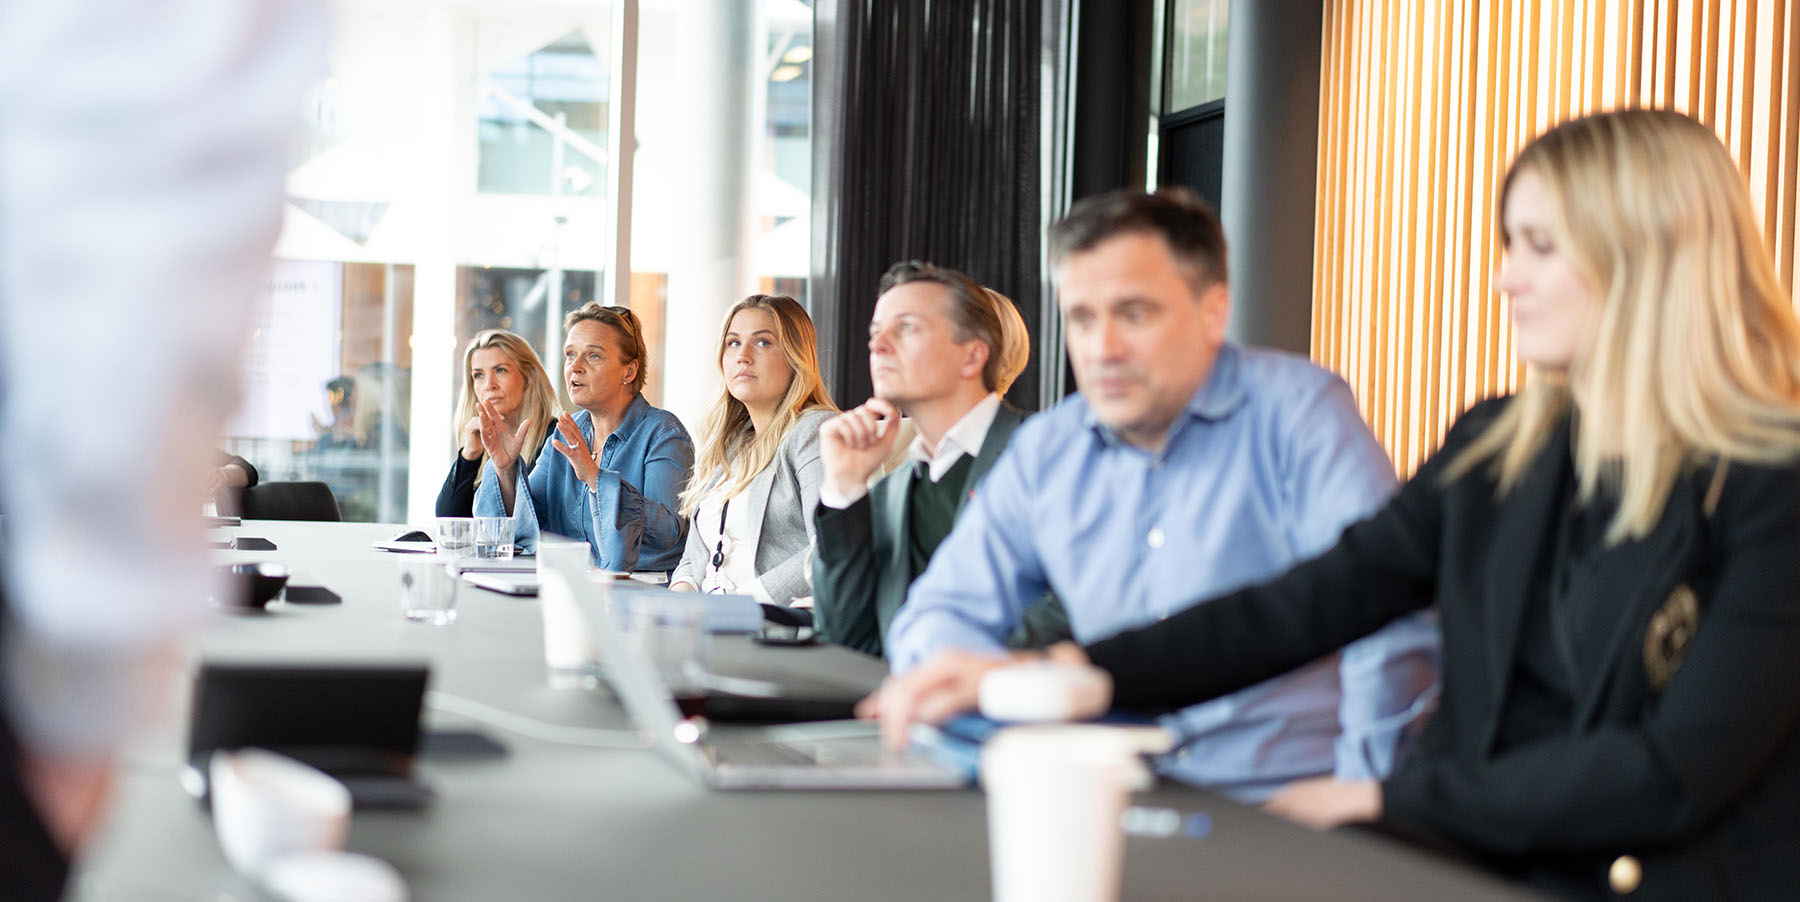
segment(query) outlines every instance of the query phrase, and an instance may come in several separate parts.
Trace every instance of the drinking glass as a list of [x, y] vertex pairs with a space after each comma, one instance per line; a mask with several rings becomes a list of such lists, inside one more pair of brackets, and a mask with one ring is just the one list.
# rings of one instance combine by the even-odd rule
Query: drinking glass
[[464, 517], [438, 517], [437, 522], [438, 528], [436, 539], [440, 554], [448, 559], [465, 559], [473, 555], [475, 522], [474, 518]]
[[475, 517], [474, 540], [475, 555], [478, 559], [491, 560], [509, 560], [513, 555], [514, 523], [512, 517]]
[[439, 626], [448, 625], [456, 619], [455, 601], [459, 577], [453, 566], [429, 557], [406, 557], [399, 562], [400, 597], [402, 612], [408, 620]]
[[[684, 717], [704, 716], [708, 676], [709, 635], [706, 628], [706, 604], [699, 598], [670, 597], [666, 594], [634, 593], [635, 597], [628, 596], [628, 640], [636, 646], [665, 683]], [[623, 598], [615, 594], [614, 603]]]

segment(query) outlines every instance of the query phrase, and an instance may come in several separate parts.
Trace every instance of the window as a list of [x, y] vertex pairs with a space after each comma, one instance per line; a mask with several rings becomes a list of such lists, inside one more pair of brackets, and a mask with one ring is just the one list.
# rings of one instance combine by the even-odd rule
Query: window
[[1174, 0], [1170, 26], [1170, 40], [1167, 68], [1167, 112], [1174, 113], [1224, 98], [1226, 91], [1229, 0]]
[[[704, 406], [665, 397], [667, 349], [710, 357], [718, 326], [708, 304], [737, 298], [691, 287], [703, 262], [686, 253], [698, 224], [715, 225], [711, 211], [673, 203], [688, 186], [743, 167], [727, 228], [738, 230], [729, 267], [745, 276], [742, 286], [803, 296], [809, 267], [811, 6], [798, 0], [765, 0], [732, 8], [731, 23], [712, 22], [689, 4], [645, 0], [638, 9], [637, 72], [614, 73], [614, 3], [606, 0], [529, 6], [432, 0], [398, 6], [378, 0], [337, 0], [328, 70], [301, 111], [307, 123], [289, 177], [286, 216], [247, 360], [244, 404], [228, 428], [224, 446], [254, 462], [265, 480], [323, 480], [332, 486], [346, 519], [425, 522], [456, 447], [454, 413], [463, 345], [483, 328], [506, 328], [528, 339], [558, 380], [562, 314], [607, 294], [614, 171], [608, 148], [618, 84], [636, 85], [631, 273], [627, 302], [644, 322], [652, 357], [647, 397], [697, 425]], [[686, 139], [696, 103], [724, 92], [751, 124], [737, 140], [697, 144]], [[699, 84], [678, 63], [696, 47], [696, 33], [741, 62]]]

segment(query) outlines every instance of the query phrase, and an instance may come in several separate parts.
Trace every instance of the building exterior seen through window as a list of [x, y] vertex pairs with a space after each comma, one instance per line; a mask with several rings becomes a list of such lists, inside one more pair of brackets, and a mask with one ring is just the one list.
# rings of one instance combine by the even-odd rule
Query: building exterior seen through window
[[1226, 94], [1229, 0], [1173, 0], [1167, 63], [1167, 102], [1163, 110], [1173, 113], [1199, 106], [1223, 98]]
[[[607, 151], [620, 81], [636, 88], [631, 177], [629, 297], [617, 297], [644, 321], [651, 357], [646, 397], [696, 424], [717, 376], [694, 361], [711, 358], [719, 312], [748, 290], [805, 295], [810, 243], [811, 4], [797, 0], [765, 0], [727, 5], [639, 0], [635, 72], [617, 71], [612, 0], [523, 6], [499, 0], [338, 0], [328, 69], [301, 112], [307, 126], [289, 175], [287, 213], [246, 359], [243, 405], [225, 433], [225, 447], [253, 461], [265, 481], [320, 480], [330, 484], [346, 520], [425, 522], [456, 447], [454, 413], [463, 346], [481, 329], [504, 328], [525, 336], [560, 381], [561, 316], [590, 300], [606, 300], [615, 171]], [[709, 122], [740, 123], [721, 132]]]

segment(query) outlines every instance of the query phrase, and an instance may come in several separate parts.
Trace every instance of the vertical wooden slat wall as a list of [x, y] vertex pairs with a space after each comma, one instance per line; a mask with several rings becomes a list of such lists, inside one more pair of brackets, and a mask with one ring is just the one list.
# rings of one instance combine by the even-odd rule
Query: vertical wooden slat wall
[[1753, 0], [1325, 0], [1312, 354], [1350, 382], [1373, 429], [1404, 476], [1435, 448], [1454, 417], [1477, 399], [1513, 391], [1524, 372], [1514, 361], [1506, 306], [1491, 287], [1499, 256], [1496, 191], [1514, 154], [1528, 139], [1561, 120], [1592, 111], [1631, 106], [1662, 106], [1687, 112], [1715, 129], [1740, 164], [1784, 284], [1794, 290], [1800, 161], [1800, 3]]

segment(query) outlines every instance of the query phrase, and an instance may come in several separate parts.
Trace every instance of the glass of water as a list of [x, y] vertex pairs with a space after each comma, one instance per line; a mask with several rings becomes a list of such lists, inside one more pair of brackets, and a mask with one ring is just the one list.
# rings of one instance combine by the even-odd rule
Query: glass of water
[[409, 620], [439, 626], [449, 625], [456, 619], [456, 593], [459, 576], [453, 565], [428, 557], [406, 557], [399, 561], [400, 600], [403, 615]]
[[474, 540], [475, 556], [479, 559], [510, 559], [513, 555], [514, 523], [512, 517], [475, 517], [474, 522]]
[[457, 517], [438, 517], [437, 522], [438, 530], [436, 538], [440, 554], [449, 559], [462, 559], [470, 557], [474, 551], [474, 538], [475, 522], [474, 518]]

